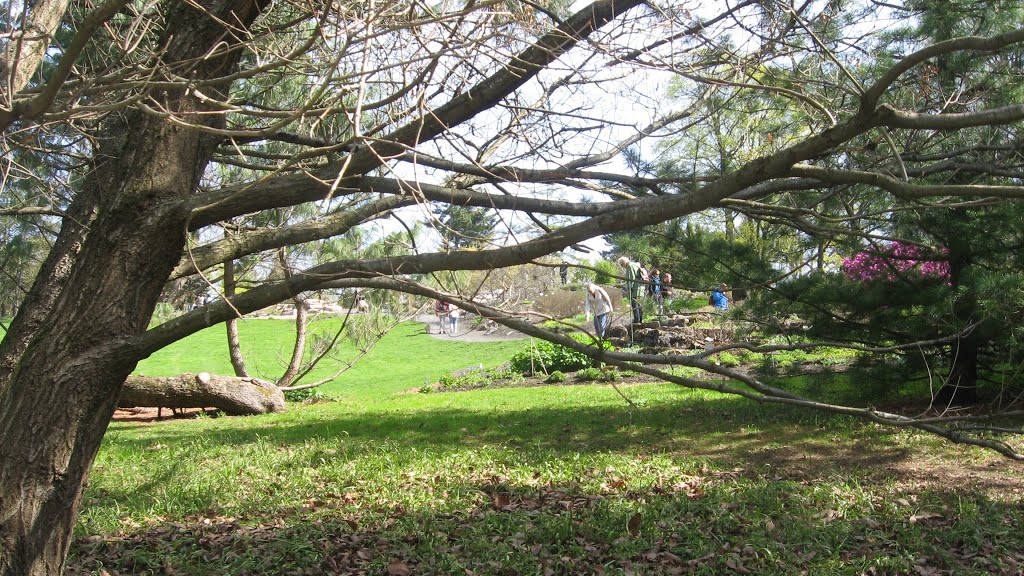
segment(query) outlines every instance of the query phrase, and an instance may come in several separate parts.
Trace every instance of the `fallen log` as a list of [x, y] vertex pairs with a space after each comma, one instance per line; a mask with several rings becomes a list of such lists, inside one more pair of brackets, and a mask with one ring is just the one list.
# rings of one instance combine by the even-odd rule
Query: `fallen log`
[[204, 372], [197, 374], [186, 373], [170, 377], [130, 376], [125, 382], [118, 404], [120, 408], [144, 407], [155, 408], [216, 408], [230, 415], [251, 415], [282, 411], [286, 408], [283, 392], [272, 383], [254, 378], [213, 375]]

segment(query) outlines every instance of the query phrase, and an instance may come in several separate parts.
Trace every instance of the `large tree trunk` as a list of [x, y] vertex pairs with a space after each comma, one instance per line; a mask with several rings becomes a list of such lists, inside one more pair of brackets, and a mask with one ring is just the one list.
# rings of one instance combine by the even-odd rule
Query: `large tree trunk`
[[[961, 326], [968, 326], [983, 318], [978, 303], [978, 287], [975, 281], [967, 272], [975, 259], [970, 237], [962, 232], [970, 229], [969, 218], [964, 209], [955, 209], [949, 214], [953, 225], [946, 238], [947, 256], [949, 263], [949, 283], [956, 295], [952, 303], [952, 315]], [[982, 322], [954, 343], [951, 350], [952, 362], [949, 373], [935, 397], [933, 405], [940, 410], [948, 406], [978, 403], [978, 359], [982, 346], [992, 337], [988, 322]]]
[[972, 404], [977, 402], [978, 360], [980, 347], [977, 336], [972, 333], [956, 343], [952, 349], [953, 361], [950, 372], [943, 385], [939, 390], [934, 400], [935, 407], [941, 409], [951, 405], [957, 405]]
[[[212, 142], [195, 132], [139, 112], [111, 117], [94, 159], [94, 168], [68, 213], [57, 241], [0, 349], [0, 576], [54, 575], [62, 572], [86, 477], [115, 407], [122, 384], [144, 354], [136, 337], [145, 332], [164, 284], [182, 254], [188, 215], [172, 206], [193, 192], [212, 152]], [[196, 61], [191, 70], [196, 78], [223, 77], [236, 63], [239, 51], [224, 50], [226, 56], [202, 58], [215, 43], [225, 44], [238, 36], [223, 33], [222, 22], [247, 25], [258, 12], [260, 2], [226, 2], [208, 4], [208, 15], [185, 3], [172, 5], [173, 32], [165, 44], [164, 61]], [[200, 114], [200, 105], [184, 92], [153, 93], [153, 98], [195, 122], [213, 123]]]
[[[979, 354], [982, 346], [990, 337], [984, 321], [954, 343], [951, 350], [952, 362], [949, 374], [934, 398], [935, 407], [941, 409], [951, 405], [973, 404], [977, 402], [978, 364]], [[960, 226], [967, 223], [968, 217], [963, 209], [954, 209], [951, 214], [954, 225], [947, 239], [949, 269], [950, 273], [949, 282], [954, 292], [962, 292], [953, 301], [953, 314], [960, 325], [967, 326], [973, 323], [980, 317], [978, 301], [978, 288], [966, 272], [973, 262], [972, 244], [966, 234], [960, 233], [969, 226]]]
[[285, 407], [284, 393], [273, 384], [253, 378], [243, 378], [213, 375], [207, 373], [185, 374], [169, 377], [154, 377], [130, 376], [123, 386], [118, 404], [119, 407], [216, 408], [230, 415], [251, 415], [283, 411]]

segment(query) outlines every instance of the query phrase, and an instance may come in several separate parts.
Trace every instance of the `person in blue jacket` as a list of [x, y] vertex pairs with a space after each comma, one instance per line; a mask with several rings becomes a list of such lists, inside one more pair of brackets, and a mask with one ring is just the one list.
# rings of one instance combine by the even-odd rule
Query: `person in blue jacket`
[[728, 310], [729, 299], [726, 293], [727, 286], [723, 283], [717, 288], [712, 291], [709, 300], [709, 304], [720, 310]]

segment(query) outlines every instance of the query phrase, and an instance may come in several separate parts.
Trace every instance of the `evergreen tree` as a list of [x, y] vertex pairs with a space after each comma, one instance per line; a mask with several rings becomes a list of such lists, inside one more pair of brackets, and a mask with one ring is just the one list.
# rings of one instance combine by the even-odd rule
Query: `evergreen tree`
[[442, 249], [447, 250], [458, 250], [468, 248], [481, 248], [489, 245], [495, 237], [498, 218], [494, 211], [484, 208], [448, 204], [435, 208], [434, 213], [438, 223], [437, 229], [442, 239]]

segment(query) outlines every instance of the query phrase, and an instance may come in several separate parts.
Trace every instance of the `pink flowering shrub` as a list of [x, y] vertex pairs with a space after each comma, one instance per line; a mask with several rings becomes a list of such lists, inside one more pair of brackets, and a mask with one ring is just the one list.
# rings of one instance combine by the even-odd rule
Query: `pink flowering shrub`
[[[861, 252], [850, 258], [845, 258], [842, 263], [842, 268], [847, 278], [851, 280], [865, 282], [877, 280], [894, 281], [899, 277], [913, 277], [943, 279], [949, 279], [949, 265], [947, 261], [927, 257], [924, 249], [918, 246], [897, 242], [893, 242], [879, 252]], [[948, 253], [948, 249], [943, 249], [943, 254]]]

